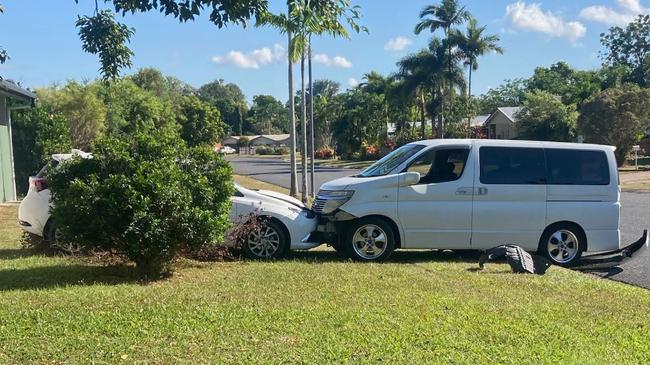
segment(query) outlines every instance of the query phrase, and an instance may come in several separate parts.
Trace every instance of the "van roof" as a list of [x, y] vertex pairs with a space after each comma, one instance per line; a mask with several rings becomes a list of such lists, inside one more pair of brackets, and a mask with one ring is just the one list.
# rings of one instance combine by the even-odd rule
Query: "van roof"
[[479, 139], [431, 139], [429, 140], [425, 140], [413, 142], [411, 144], [418, 144], [428, 146], [435, 146], [451, 144], [472, 144], [479, 143], [482, 145], [488, 145], [510, 147], [536, 147], [559, 148], [586, 149], [613, 150], [617, 148], [613, 146], [594, 144], [579, 143], [557, 142], [536, 141], [520, 140]]

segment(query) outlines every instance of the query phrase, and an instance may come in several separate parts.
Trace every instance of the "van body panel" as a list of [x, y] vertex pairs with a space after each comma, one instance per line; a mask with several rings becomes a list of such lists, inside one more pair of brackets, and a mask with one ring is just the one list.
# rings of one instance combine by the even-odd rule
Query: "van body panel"
[[[482, 147], [501, 147], [503, 146], [495, 146], [491, 143], [487, 144], [482, 141], [476, 141], [474, 150], [478, 161], [475, 170], [475, 190], [482, 193], [474, 195], [472, 226], [472, 249], [486, 249], [505, 244], [516, 244], [527, 250], [537, 250], [540, 237], [546, 226], [546, 184], [500, 184], [482, 183], [481, 178], [481, 169], [480, 156]], [[530, 148], [539, 153], [538, 149], [542, 147], [540, 142], [522, 147], [507, 145], [503, 147]]]
[[[398, 191], [398, 213], [401, 229], [405, 238], [402, 242], [402, 248], [418, 248], [465, 249], [469, 247], [471, 238], [473, 184], [475, 159], [469, 146], [460, 146], [454, 145], [449, 148], [465, 148], [470, 151], [463, 172], [457, 180], [430, 184], [423, 183], [410, 186], [401, 186]], [[437, 147], [426, 149], [420, 153], [429, 153]]]

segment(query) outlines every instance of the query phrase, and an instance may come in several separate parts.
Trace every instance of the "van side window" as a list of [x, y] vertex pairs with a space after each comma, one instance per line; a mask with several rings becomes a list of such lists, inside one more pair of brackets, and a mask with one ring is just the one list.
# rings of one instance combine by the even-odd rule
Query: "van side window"
[[546, 156], [547, 160], [549, 184], [558, 185], [608, 185], [610, 181], [609, 167], [605, 151], [574, 150], [566, 149], [546, 149]]
[[546, 184], [546, 168], [543, 148], [493, 147], [481, 147], [479, 151], [480, 159], [480, 181], [484, 184]]
[[426, 152], [418, 158], [407, 168], [406, 172], [419, 172], [421, 176], [419, 184], [439, 183], [453, 181], [459, 179], [463, 173], [470, 149], [461, 148], [456, 149], [434, 149]]

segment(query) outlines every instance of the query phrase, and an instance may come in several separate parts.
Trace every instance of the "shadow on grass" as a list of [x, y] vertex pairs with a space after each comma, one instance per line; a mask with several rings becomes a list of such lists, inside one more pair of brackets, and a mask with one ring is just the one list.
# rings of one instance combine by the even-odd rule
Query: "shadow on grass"
[[0, 249], [0, 260], [12, 260], [42, 254], [38, 250], [29, 248], [30, 249], [18, 248], [13, 249]]
[[[453, 251], [447, 250], [396, 250], [391, 255], [384, 263], [404, 263], [409, 264], [431, 262], [456, 262], [472, 264], [476, 264], [480, 255], [480, 251], [464, 250]], [[296, 251], [290, 252], [284, 260], [300, 260], [312, 263], [344, 262], [350, 260], [333, 250], [313, 250], [311, 251]]]
[[108, 267], [84, 265], [57, 265], [53, 266], [48, 266], [19, 269], [6, 269], [0, 270], [0, 291], [44, 289], [71, 286], [108, 285], [115, 285], [127, 283], [135, 283], [140, 281], [135, 268], [130, 266], [112, 266]]

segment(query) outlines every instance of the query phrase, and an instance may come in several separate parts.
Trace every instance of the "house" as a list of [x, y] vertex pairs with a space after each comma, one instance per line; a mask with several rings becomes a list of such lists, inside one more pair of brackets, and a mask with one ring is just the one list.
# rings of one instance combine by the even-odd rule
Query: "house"
[[486, 119], [483, 124], [486, 129], [487, 138], [492, 139], [515, 139], [518, 137], [516, 125], [516, 115], [521, 109], [521, 107], [500, 107]]
[[230, 136], [222, 140], [221, 143], [223, 146], [227, 146], [237, 148], [240, 139], [244, 137], [248, 139], [249, 143], [249, 146], [254, 147], [259, 146], [280, 147], [284, 147], [289, 146], [290, 142], [290, 134], [277, 134], [275, 135], [262, 135], [240, 136]]
[[290, 143], [290, 134], [278, 134], [276, 135], [260, 135], [250, 139], [250, 146], [257, 146], [278, 147], [287, 147]]
[[10, 80], [5, 80], [0, 77], [0, 203], [17, 200], [14, 168], [13, 151], [11, 125], [11, 111], [20, 109], [33, 107], [36, 97], [34, 93], [21, 87]]

